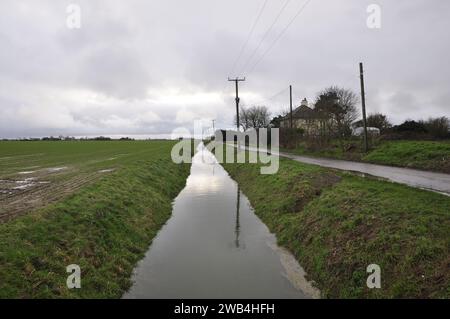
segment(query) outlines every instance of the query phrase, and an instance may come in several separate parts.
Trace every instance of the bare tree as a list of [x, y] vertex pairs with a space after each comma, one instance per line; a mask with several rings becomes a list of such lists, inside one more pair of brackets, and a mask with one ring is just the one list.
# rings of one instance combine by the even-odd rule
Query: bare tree
[[448, 118], [444, 116], [444, 117], [433, 118], [429, 118], [424, 124], [427, 130], [433, 137], [438, 138], [445, 138], [449, 136], [450, 126], [450, 122]]
[[[267, 108], [268, 107], [262, 106], [253, 106], [249, 108], [241, 107], [239, 114], [240, 119], [239, 124], [245, 131], [252, 128], [256, 129], [261, 128], [268, 127], [270, 120], [270, 113]], [[234, 121], [236, 124], [236, 116]]]
[[320, 112], [324, 117], [328, 119], [328, 129], [333, 133], [340, 137], [345, 137], [351, 135], [351, 124], [359, 117], [359, 112], [357, 108], [358, 96], [352, 91], [348, 89], [332, 86], [319, 93], [316, 99], [315, 106], [316, 111]]
[[[242, 106], [240, 109], [239, 114], [239, 126], [243, 128], [244, 131], [247, 131], [250, 127], [249, 113], [248, 112], [246, 108]], [[237, 120], [235, 115], [234, 122], [235, 126], [237, 124]]]

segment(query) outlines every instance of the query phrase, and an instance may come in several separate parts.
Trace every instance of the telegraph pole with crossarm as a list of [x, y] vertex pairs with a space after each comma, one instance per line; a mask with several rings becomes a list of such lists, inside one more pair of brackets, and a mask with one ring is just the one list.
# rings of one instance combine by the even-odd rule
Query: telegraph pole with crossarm
[[240, 124], [239, 117], [239, 100], [240, 102], [239, 96], [239, 92], [238, 83], [241, 81], [245, 81], [245, 77], [241, 79], [237, 77], [238, 78], [232, 79], [228, 78], [228, 81], [232, 81], [235, 82], [236, 98], [235, 97], [236, 105], [236, 121], [237, 131], [239, 131]]

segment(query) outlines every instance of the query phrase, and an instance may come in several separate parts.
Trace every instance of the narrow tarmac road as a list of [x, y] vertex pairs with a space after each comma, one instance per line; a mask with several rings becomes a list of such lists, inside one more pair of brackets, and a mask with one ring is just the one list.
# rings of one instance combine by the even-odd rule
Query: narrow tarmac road
[[[408, 185], [414, 187], [428, 190], [444, 194], [450, 197], [450, 174], [438, 173], [413, 169], [396, 167], [373, 164], [340, 160], [295, 155], [290, 153], [282, 152], [273, 152], [273, 154], [288, 158], [300, 162], [317, 165], [330, 168], [366, 174], [386, 179], [390, 181]], [[255, 147], [250, 147], [249, 150], [253, 151], [257, 151]]]

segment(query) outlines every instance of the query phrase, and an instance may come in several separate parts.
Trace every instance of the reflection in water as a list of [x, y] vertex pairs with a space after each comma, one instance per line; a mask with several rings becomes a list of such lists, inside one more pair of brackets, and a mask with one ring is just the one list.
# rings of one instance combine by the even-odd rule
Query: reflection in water
[[133, 277], [134, 285], [123, 297], [128, 298], [303, 298], [309, 296], [296, 283], [296, 273], [289, 270], [277, 247], [275, 238], [255, 215], [247, 198], [211, 153], [200, 144], [198, 151], [194, 157], [190, 175], [184, 188], [174, 201], [172, 216], [154, 239], [151, 247], [135, 269]]
[[239, 247], [239, 237], [240, 231], [239, 216], [240, 198], [240, 188], [238, 185], [237, 189], [237, 193], [236, 208], [236, 216], [235, 235], [235, 245], [238, 249]]

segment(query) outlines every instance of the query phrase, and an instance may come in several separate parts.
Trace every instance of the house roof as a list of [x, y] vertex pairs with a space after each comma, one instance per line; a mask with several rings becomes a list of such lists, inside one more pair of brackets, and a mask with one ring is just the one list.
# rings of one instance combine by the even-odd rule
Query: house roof
[[[292, 117], [295, 119], [319, 119], [323, 117], [317, 112], [309, 107], [305, 105], [302, 105], [298, 107], [292, 112]], [[289, 119], [290, 118], [290, 114], [285, 115], [285, 119]]]

